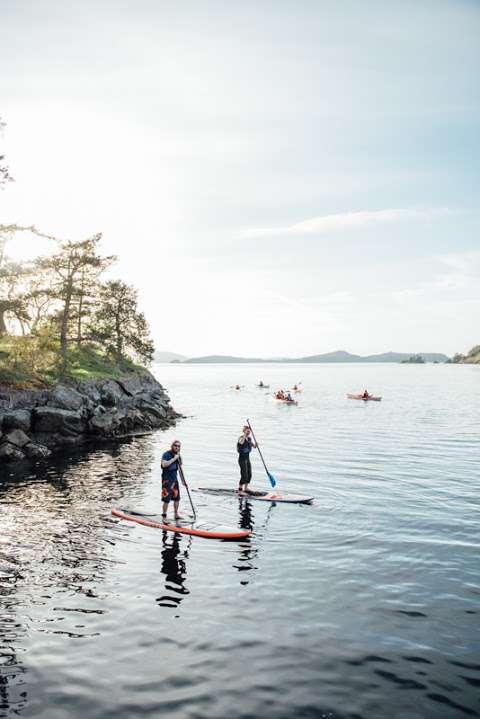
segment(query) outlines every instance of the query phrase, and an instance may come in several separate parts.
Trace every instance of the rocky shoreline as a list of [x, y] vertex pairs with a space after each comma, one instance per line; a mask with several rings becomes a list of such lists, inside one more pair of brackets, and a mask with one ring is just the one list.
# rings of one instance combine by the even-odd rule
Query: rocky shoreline
[[147, 433], [159, 428], [165, 429], [174, 425], [180, 416], [170, 405], [170, 400], [163, 387], [149, 372], [131, 373], [114, 379], [92, 380], [66, 380], [51, 389], [14, 390], [0, 387], [0, 464], [47, 458], [54, 451], [91, 442], [102, 441]]

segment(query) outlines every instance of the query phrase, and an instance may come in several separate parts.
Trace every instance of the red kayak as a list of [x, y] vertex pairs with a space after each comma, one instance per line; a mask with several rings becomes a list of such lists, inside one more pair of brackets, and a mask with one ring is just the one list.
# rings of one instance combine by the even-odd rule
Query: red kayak
[[347, 398], [356, 400], [371, 401], [381, 401], [382, 397], [381, 396], [377, 396], [369, 395], [366, 397], [362, 394], [347, 394]]

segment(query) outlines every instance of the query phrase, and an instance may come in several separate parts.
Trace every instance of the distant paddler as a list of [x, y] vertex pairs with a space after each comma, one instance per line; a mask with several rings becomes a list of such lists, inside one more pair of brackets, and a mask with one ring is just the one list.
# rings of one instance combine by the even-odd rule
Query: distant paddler
[[252, 477], [252, 471], [250, 459], [250, 454], [253, 448], [257, 447], [251, 436], [251, 430], [249, 426], [245, 425], [242, 430], [242, 435], [238, 438], [237, 443], [238, 461], [240, 469], [240, 473], [239, 492], [243, 492], [248, 493], [248, 486]]
[[166, 451], [162, 456], [161, 462], [162, 472], [162, 498], [163, 502], [162, 509], [162, 517], [166, 520], [169, 503], [173, 500], [174, 508], [174, 518], [176, 520], [181, 518], [178, 512], [180, 499], [180, 491], [177, 473], [182, 464], [182, 459], [180, 455], [181, 443], [176, 439], [171, 445], [170, 450]]

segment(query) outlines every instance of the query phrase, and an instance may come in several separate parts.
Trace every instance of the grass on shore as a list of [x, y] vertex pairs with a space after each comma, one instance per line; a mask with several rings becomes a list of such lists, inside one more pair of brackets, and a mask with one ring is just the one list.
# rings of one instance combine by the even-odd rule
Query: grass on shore
[[125, 373], [141, 373], [145, 368], [126, 357], [118, 360], [102, 352], [99, 348], [89, 344], [84, 344], [80, 347], [72, 346], [68, 352], [66, 369], [63, 371], [59, 347], [51, 344], [44, 346], [35, 338], [17, 337], [5, 337], [0, 340], [0, 386], [15, 389], [39, 388], [53, 385], [66, 378], [72, 378], [83, 380], [113, 378]]

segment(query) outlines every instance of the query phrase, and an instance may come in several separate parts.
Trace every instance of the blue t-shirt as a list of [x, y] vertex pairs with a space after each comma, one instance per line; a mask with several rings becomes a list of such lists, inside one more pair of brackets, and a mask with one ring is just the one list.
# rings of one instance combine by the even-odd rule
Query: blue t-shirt
[[243, 443], [237, 442], [237, 450], [239, 454], [239, 459], [247, 459], [249, 455], [252, 450], [252, 439], [248, 436]]
[[[181, 466], [181, 458], [169, 466], [165, 468], [162, 468], [162, 480], [168, 480], [172, 481], [177, 480], [177, 473], [179, 463]], [[162, 455], [162, 460], [170, 461], [175, 456], [173, 452], [169, 450]]]

